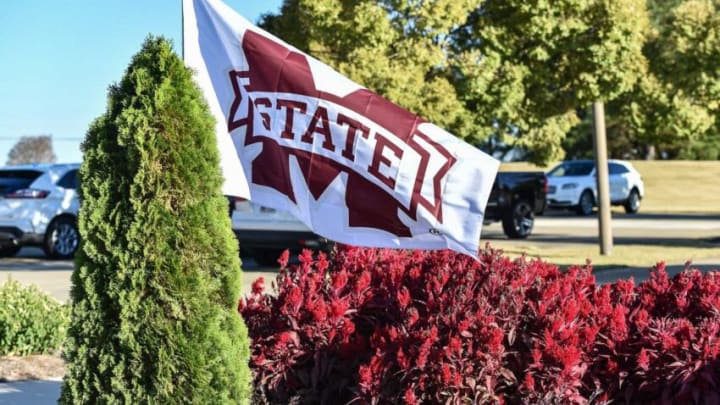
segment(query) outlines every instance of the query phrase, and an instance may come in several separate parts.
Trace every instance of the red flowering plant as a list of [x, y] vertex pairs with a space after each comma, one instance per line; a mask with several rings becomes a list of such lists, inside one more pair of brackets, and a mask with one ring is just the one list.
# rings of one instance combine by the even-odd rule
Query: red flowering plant
[[590, 264], [563, 272], [553, 265], [523, 257], [513, 261], [487, 246], [477, 261], [448, 251], [425, 252], [341, 247], [329, 258], [320, 252], [315, 259], [309, 250], [302, 253], [298, 265], [287, 267], [288, 253], [280, 257], [281, 269], [273, 294], [264, 294], [257, 281], [250, 296], [239, 303], [252, 340], [252, 365], [256, 386], [270, 403], [453, 403], [600, 403], [607, 401], [714, 401], [720, 389], [718, 377], [720, 278], [690, 271], [670, 280], [662, 267], [656, 269], [649, 280], [636, 288], [631, 280], [596, 287]]

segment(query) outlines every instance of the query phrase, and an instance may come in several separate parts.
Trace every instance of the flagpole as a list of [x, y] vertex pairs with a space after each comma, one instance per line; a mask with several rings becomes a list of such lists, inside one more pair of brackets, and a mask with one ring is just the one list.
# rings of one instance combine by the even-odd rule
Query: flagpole
[[184, 56], [185, 51], [184, 46], [184, 0], [180, 0], [181, 6], [181, 57], [184, 62]]

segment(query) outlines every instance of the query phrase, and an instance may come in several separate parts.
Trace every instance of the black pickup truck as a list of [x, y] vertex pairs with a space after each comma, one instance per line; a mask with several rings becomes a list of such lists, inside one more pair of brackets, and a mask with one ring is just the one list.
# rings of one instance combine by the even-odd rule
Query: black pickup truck
[[522, 239], [528, 237], [531, 233], [533, 228], [535, 215], [540, 215], [544, 212], [546, 205], [546, 195], [548, 191], [548, 183], [544, 172], [498, 172], [488, 201], [484, 219], [487, 224], [493, 221], [502, 221], [503, 231], [511, 239]]

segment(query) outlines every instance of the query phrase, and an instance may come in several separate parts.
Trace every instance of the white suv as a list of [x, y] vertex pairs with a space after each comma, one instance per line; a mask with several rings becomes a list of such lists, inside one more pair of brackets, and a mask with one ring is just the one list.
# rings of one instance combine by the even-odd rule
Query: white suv
[[329, 241], [314, 233], [302, 222], [289, 213], [258, 205], [239, 197], [228, 197], [233, 231], [239, 243], [242, 256], [250, 256], [259, 264], [265, 266], [277, 265], [277, 259], [285, 249], [296, 251], [302, 248], [327, 250], [331, 245]]
[[[590, 215], [597, 201], [596, 173], [594, 161], [590, 160], [563, 161], [547, 173], [549, 189], [547, 195], [547, 202], [549, 207], [562, 208], [574, 208], [579, 215]], [[641, 200], [644, 195], [644, 185], [640, 174], [628, 161], [608, 160], [610, 201], [612, 205], [622, 205], [627, 213], [635, 213], [639, 210]]]
[[23, 246], [41, 246], [48, 258], [67, 259], [72, 258], [79, 245], [79, 234], [77, 226], [77, 215], [79, 208], [79, 201], [77, 193], [79, 164], [38, 164], [34, 165], [9, 166], [0, 168], [0, 257], [14, 256]]

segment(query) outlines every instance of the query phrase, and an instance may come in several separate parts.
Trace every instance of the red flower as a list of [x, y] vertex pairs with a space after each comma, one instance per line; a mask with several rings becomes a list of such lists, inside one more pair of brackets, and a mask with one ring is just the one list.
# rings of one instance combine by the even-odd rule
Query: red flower
[[488, 348], [491, 353], [496, 354], [501, 353], [504, 349], [502, 344], [504, 336], [503, 330], [498, 328], [493, 328], [490, 334], [488, 344]]
[[397, 294], [397, 298], [401, 309], [405, 309], [410, 303], [411, 302], [411, 298], [409, 290], [404, 286], [402, 288], [398, 290]]
[[417, 399], [412, 388], [408, 388], [405, 392], [404, 397], [405, 403], [409, 405], [413, 405], [417, 404]]
[[292, 338], [291, 333], [286, 331], [284, 331], [277, 335], [277, 341], [279, 344], [286, 345]]
[[343, 335], [347, 338], [352, 335], [355, 331], [355, 325], [351, 320], [347, 319], [345, 319], [343, 323], [342, 330]]
[[410, 327], [414, 325], [418, 320], [419, 318], [419, 314], [416, 308], [411, 308], [406, 312], [408, 313], [407, 322], [407, 326]]
[[529, 373], [527, 373], [522, 384], [522, 388], [529, 391], [533, 391], [535, 387], [535, 382], [533, 376]]
[[284, 250], [278, 259], [278, 262], [281, 268], [286, 268], [287, 264], [289, 260], [289, 256], [290, 254], [288, 249]]
[[264, 290], [264, 277], [258, 277], [252, 284], [252, 294], [258, 295], [262, 293]]
[[335, 273], [332, 278], [332, 287], [336, 292], [342, 289], [347, 284], [348, 278], [347, 273], [344, 269], [342, 271]]
[[362, 365], [358, 369], [359, 377], [359, 383], [361, 387], [371, 387], [374, 377], [370, 366]]
[[441, 368], [441, 372], [442, 382], [447, 385], [451, 382], [452, 378], [452, 372], [449, 365], [447, 363], [443, 363]]
[[457, 337], [454, 336], [449, 339], [448, 347], [447, 345], [448, 351], [447, 355], [455, 355], [459, 356], [461, 354], [462, 350], [462, 344], [461, 340]]
[[355, 293], [360, 293], [366, 289], [369, 286], [371, 278], [369, 272], [365, 271], [363, 271], [360, 275], [356, 281], [355, 287], [354, 289]]
[[637, 358], [637, 363], [639, 368], [645, 371], [647, 371], [649, 367], [650, 359], [650, 358], [646, 349], [642, 348]]
[[331, 318], [335, 319], [343, 316], [349, 307], [349, 303], [345, 300], [337, 299], [332, 299], [330, 306], [330, 314]]
[[401, 369], [407, 369], [410, 365], [409, 359], [408, 358], [405, 354], [402, 348], [403, 347], [400, 347], [396, 355], [397, 361]]
[[313, 316], [313, 318], [317, 321], [321, 321], [326, 319], [327, 317], [327, 306], [324, 301], [320, 300], [313, 305], [313, 307], [311, 311]]
[[297, 311], [303, 301], [303, 296], [300, 288], [296, 286], [292, 286], [285, 297], [286, 303], [293, 311]]

